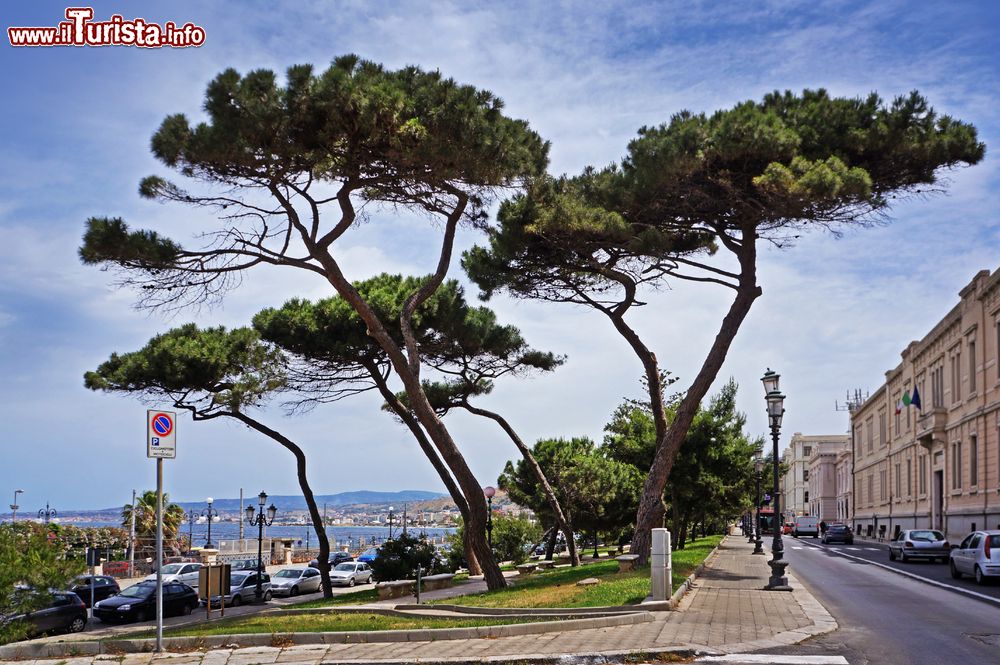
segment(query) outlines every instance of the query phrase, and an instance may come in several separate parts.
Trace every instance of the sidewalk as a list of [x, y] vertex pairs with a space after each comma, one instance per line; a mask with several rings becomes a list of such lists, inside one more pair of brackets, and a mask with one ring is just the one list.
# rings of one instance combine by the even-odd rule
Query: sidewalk
[[[310, 664], [350, 662], [438, 662], [525, 661], [554, 660], [569, 656], [622, 656], [628, 652], [650, 654], [675, 650], [714, 653], [740, 653], [789, 644], [838, 628], [834, 620], [792, 575], [788, 575], [792, 593], [763, 591], [770, 570], [763, 556], [752, 556], [752, 545], [739, 535], [726, 538], [676, 612], [654, 612], [654, 621], [632, 625], [482, 639], [383, 642], [359, 644], [315, 644], [280, 647], [226, 649], [155, 656], [151, 654], [108, 655], [80, 658], [61, 658], [62, 665], [102, 665], [110, 659], [122, 665], [250, 665], [280, 663]], [[428, 639], [427, 631], [414, 631], [416, 640]], [[37, 660], [38, 665], [48, 665], [56, 660]]]

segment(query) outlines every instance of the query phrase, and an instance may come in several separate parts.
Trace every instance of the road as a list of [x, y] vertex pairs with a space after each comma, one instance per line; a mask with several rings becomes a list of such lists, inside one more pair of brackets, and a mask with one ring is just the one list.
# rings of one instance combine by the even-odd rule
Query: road
[[[766, 651], [772, 654], [842, 656], [851, 665], [951, 665], [994, 665], [1000, 661], [1000, 588], [996, 585], [981, 587], [968, 579], [957, 581], [951, 579], [946, 565], [923, 563], [894, 563], [889, 561], [887, 547], [878, 544], [860, 543], [852, 548], [841, 545], [823, 546], [816, 541], [787, 538], [785, 543], [790, 572], [829, 610], [841, 627], [836, 631], [798, 645]], [[924, 579], [912, 579], [881, 566], [899, 569]]]

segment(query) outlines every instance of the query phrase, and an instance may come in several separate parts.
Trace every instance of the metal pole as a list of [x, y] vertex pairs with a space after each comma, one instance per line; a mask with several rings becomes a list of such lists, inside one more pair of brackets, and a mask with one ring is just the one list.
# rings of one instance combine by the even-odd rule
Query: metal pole
[[492, 527], [493, 529], [492, 520], [492, 495], [488, 499], [488, 509], [487, 522], [486, 529], [487, 527], [488, 545], [492, 551]]
[[761, 504], [760, 487], [761, 475], [758, 471], [756, 474], [756, 512], [754, 532], [754, 547], [753, 554], [765, 554], [762, 547], [762, 539], [760, 536], [760, 502]]
[[261, 511], [257, 518], [257, 522], [259, 527], [258, 544], [258, 566], [255, 593], [255, 601], [260, 602], [263, 596], [262, 587], [262, 577], [264, 570], [262, 562], [262, 546], [264, 519], [263, 505]]
[[[789, 562], [783, 561], [783, 545], [781, 535], [781, 529], [775, 525], [772, 546], [772, 559], [767, 563], [771, 568], [771, 576], [765, 588], [771, 590], [792, 591], [784, 572]], [[781, 515], [779, 488], [779, 463], [778, 454], [779, 430], [776, 424], [772, 423], [771, 429], [773, 442], [772, 455], [774, 516]]]
[[[244, 498], [243, 489], [241, 486], [240, 491], [240, 515], [241, 517], [239, 521], [239, 540], [243, 541], [245, 536], [244, 529], [243, 514], [244, 516]], [[240, 548], [244, 547], [241, 541]]]
[[130, 524], [130, 532], [129, 541], [130, 545], [129, 564], [129, 573], [130, 577], [135, 577], [134, 560], [135, 538], [135, 521], [136, 499], [136, 490], [132, 489], [132, 506]]
[[160, 654], [163, 650], [163, 593], [162, 565], [163, 559], [163, 523], [162, 519], [163, 501], [163, 458], [156, 458], [156, 480], [157, 484], [156, 497], [156, 601], [156, 640], [155, 651]]

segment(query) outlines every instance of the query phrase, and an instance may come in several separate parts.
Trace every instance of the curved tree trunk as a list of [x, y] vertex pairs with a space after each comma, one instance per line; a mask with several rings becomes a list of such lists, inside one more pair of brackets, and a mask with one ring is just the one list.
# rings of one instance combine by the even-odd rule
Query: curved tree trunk
[[563, 532], [566, 537], [571, 566], [578, 566], [580, 561], [573, 535], [573, 530], [566, 519], [560, 504], [552, 488], [539, 464], [530, 449], [523, 441], [505, 418], [495, 412], [472, 406], [466, 399], [461, 406], [473, 414], [491, 419], [498, 423], [513, 442], [531, 469], [540, 485], [552, 510], [559, 529]]
[[227, 412], [222, 414], [236, 419], [253, 429], [271, 438], [295, 455], [299, 486], [307, 505], [319, 545], [318, 565], [321, 576], [321, 582], [324, 598], [333, 598], [332, 587], [329, 575], [329, 563], [330, 547], [325, 525], [306, 476], [306, 461], [305, 454], [299, 446], [280, 433], [264, 425], [258, 421], [240, 412]]
[[550, 531], [547, 541], [545, 555], [545, 559], [548, 561], [552, 561], [554, 556], [554, 552], [557, 540], [558, 529], [555, 525]]

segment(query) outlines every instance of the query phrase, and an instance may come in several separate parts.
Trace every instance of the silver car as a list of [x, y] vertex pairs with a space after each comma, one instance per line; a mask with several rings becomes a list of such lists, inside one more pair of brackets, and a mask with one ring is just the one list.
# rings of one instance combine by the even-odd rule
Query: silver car
[[308, 593], [318, 591], [321, 583], [320, 572], [316, 569], [307, 566], [306, 568], [285, 568], [272, 576], [271, 589], [275, 595], [282, 595], [295, 596], [301, 593]]
[[889, 558], [894, 561], [898, 558], [904, 562], [913, 559], [924, 558], [932, 561], [937, 559], [944, 563], [950, 555], [950, 545], [941, 531], [925, 529], [902, 530], [897, 538], [889, 542]]
[[[181, 582], [197, 589], [199, 582], [199, 571], [202, 566], [202, 563], [171, 563], [162, 566], [162, 580], [164, 584], [171, 582]], [[143, 581], [156, 581], [156, 572], [145, 577]]]
[[[234, 607], [243, 603], [256, 602], [257, 575], [256, 571], [237, 571], [230, 574], [230, 593], [225, 596], [225, 605]], [[263, 573], [261, 577], [262, 602], [269, 602], [272, 598], [270, 575]], [[213, 595], [211, 600], [213, 608], [221, 605], [221, 596]], [[202, 598], [201, 602], [204, 606], [207, 602]]]
[[350, 586], [355, 586], [355, 584], [364, 584], [370, 582], [373, 573], [369, 565], [363, 562], [352, 561], [341, 563], [334, 567], [330, 572], [331, 585]]
[[955, 579], [960, 579], [964, 573], [973, 576], [978, 584], [985, 584], [991, 577], [1000, 577], [1000, 529], [989, 531], [977, 531], [970, 534], [950, 553], [950, 566], [951, 576]]

